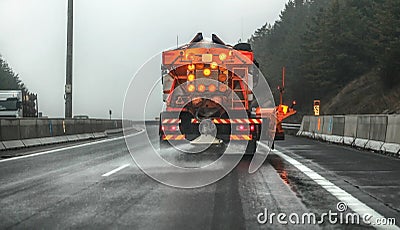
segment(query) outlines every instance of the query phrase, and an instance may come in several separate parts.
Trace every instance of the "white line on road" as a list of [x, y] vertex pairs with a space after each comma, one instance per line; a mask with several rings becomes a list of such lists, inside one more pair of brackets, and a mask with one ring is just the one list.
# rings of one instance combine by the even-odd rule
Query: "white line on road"
[[127, 167], [131, 165], [130, 164], [126, 164], [124, 165], [119, 167], [109, 172], [102, 175], [103, 177], [107, 177]]
[[[33, 154], [15, 157], [6, 159], [0, 160], [0, 163], [5, 162], [16, 160], [33, 157], [47, 154], [61, 151], [84, 147], [99, 144], [106, 143], [123, 139], [126, 137], [124, 136], [120, 137], [109, 139], [82, 144], [56, 149], [40, 152]], [[145, 132], [145, 130], [141, 130], [140, 132], [125, 136], [127, 137], [130, 137], [138, 135], [144, 132]]]
[[[384, 218], [382, 215], [345, 191], [332, 183], [331, 182], [314, 171], [296, 160], [277, 150], [273, 150], [273, 154], [274, 153], [282, 158], [304, 173], [315, 182], [322, 187], [331, 194], [341, 201], [346, 203], [353, 211], [358, 213], [362, 217], [365, 215], [369, 215], [370, 219], [368, 220], [372, 223], [377, 223], [378, 220], [383, 220]], [[377, 229], [389, 229], [400, 230], [400, 228], [394, 225], [390, 226], [386, 225], [372, 225]], [[259, 142], [259, 145], [265, 148], [270, 148], [266, 144]]]

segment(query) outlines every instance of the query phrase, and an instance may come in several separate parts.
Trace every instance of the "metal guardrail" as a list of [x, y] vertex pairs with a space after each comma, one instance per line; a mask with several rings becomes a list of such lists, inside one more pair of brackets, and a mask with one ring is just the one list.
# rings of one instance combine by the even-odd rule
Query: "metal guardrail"
[[282, 125], [283, 129], [290, 130], [300, 130], [301, 124], [287, 123], [282, 123]]

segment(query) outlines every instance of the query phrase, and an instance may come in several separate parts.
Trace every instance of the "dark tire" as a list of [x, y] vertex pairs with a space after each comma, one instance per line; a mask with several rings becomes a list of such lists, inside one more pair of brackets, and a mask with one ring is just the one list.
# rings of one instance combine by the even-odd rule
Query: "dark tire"
[[180, 129], [181, 133], [185, 135], [186, 140], [191, 141], [192, 141], [199, 136], [200, 136], [200, 133], [198, 131], [198, 124], [197, 126], [191, 122], [194, 117], [191, 113], [187, 112], [181, 112], [179, 116], [179, 117], [181, 120]]
[[257, 142], [254, 140], [250, 140], [252, 141], [249, 141], [247, 145], [246, 152], [248, 154], [254, 154], [256, 152], [257, 146]]

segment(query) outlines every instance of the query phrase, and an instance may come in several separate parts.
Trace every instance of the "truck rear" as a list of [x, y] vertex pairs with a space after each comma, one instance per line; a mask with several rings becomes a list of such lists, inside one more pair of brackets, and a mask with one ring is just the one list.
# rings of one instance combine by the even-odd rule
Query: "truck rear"
[[257, 142], [260, 138], [263, 122], [268, 124], [267, 130], [275, 130], [275, 126], [269, 127], [273, 122], [269, 122], [274, 111], [269, 110], [266, 116], [262, 116], [262, 111], [253, 92], [253, 88], [257, 85], [259, 79], [257, 64], [254, 59], [254, 55], [249, 44], [241, 43], [234, 46], [227, 45], [215, 35], [212, 36], [212, 41], [206, 41], [200, 32], [190, 43], [181, 47], [163, 52], [162, 59], [162, 67], [163, 99], [165, 103], [165, 111], [160, 114], [159, 136], [161, 145], [168, 142], [190, 142], [190, 144], [220, 144], [232, 142], [238, 142], [246, 144], [246, 153], [252, 153], [256, 151]]

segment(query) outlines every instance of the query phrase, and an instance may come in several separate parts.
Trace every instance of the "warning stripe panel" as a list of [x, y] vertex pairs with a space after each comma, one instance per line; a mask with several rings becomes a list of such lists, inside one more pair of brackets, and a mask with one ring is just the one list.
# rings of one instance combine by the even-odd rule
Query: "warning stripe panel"
[[[213, 119], [213, 123], [218, 124], [262, 124], [262, 119]], [[192, 123], [198, 124], [199, 122], [200, 124], [199, 120], [195, 119], [192, 119]]]
[[162, 122], [162, 124], [176, 124], [181, 123], [181, 120], [179, 119], [163, 119]]
[[230, 138], [232, 140], [237, 140], [235, 141], [242, 140], [249, 141], [253, 139], [252, 136], [253, 135], [231, 135]]
[[165, 140], [183, 140], [185, 139], [185, 135], [164, 135], [162, 139]]

